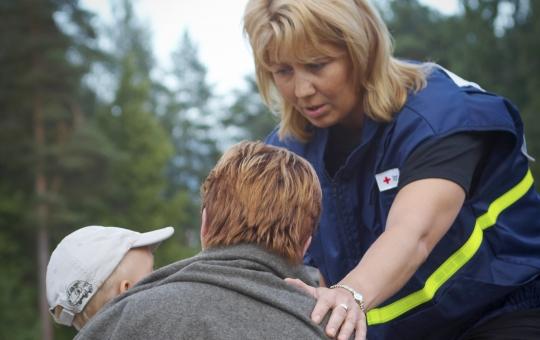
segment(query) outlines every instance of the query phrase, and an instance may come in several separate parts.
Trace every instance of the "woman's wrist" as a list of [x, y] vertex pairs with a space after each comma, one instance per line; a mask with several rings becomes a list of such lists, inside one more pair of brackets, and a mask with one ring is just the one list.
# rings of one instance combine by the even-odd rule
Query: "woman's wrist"
[[358, 291], [347, 285], [343, 284], [336, 284], [329, 287], [330, 289], [334, 289], [339, 288], [347, 290], [348, 292], [352, 294], [353, 298], [356, 302], [360, 308], [363, 313], [366, 314], [366, 309], [364, 300], [364, 296]]

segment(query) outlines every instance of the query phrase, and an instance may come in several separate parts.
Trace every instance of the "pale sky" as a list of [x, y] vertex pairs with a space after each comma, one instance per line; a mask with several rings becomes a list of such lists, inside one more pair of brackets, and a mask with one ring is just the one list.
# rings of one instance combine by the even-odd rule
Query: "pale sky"
[[[241, 25], [242, 16], [247, 0], [133, 0], [134, 6], [139, 18], [147, 24], [152, 34], [153, 49], [160, 67], [166, 70], [170, 65], [170, 52], [177, 47], [183, 31], [187, 29], [198, 47], [200, 59], [208, 67], [208, 81], [213, 84], [218, 94], [226, 94], [232, 90], [243, 86], [245, 75], [252, 74], [254, 69], [249, 48], [243, 36]], [[81, 0], [82, 5], [97, 13], [99, 17], [106, 21], [110, 19], [110, 9], [109, 0]], [[447, 14], [458, 12], [458, 0], [421, 0], [421, 2], [435, 7], [440, 11]]]

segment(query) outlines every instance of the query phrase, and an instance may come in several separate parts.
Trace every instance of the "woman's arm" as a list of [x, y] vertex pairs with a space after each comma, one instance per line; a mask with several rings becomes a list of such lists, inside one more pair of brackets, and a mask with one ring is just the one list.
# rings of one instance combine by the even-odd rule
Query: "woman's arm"
[[[349, 286], [363, 295], [367, 310], [377, 306], [401, 289], [425, 260], [437, 243], [445, 234], [451, 226], [463, 204], [465, 197], [464, 189], [450, 180], [430, 178], [415, 181], [405, 186], [398, 192], [390, 210], [385, 230], [367, 251], [359, 263], [340, 283]], [[335, 336], [340, 329], [338, 339], [348, 339], [356, 328], [356, 339], [365, 339], [366, 327], [365, 316], [361, 313], [350, 292], [344, 289], [312, 288], [302, 287], [318, 299], [312, 314], [313, 321], [319, 323], [329, 310], [333, 310], [326, 329], [329, 336]], [[345, 303], [349, 308], [335, 308]], [[297, 281], [295, 285], [302, 286]]]
[[398, 192], [390, 210], [385, 230], [368, 250], [360, 262], [340, 283], [349, 285], [363, 294], [367, 310], [377, 306], [402, 288], [425, 260], [439, 241], [446, 233], [454, 221], [463, 204], [465, 197], [464, 190], [458, 185], [453, 182], [442, 179], [423, 179], [408, 184]]

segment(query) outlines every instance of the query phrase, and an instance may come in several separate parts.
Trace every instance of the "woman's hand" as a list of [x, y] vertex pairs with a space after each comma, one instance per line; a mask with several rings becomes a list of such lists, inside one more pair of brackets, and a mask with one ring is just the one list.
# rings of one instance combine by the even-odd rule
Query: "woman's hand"
[[320, 324], [327, 312], [332, 311], [325, 330], [328, 336], [333, 338], [337, 336], [338, 340], [348, 340], [355, 331], [355, 340], [361, 340], [365, 339], [367, 330], [366, 319], [364, 314], [354, 299], [351, 293], [344, 289], [340, 288], [332, 289], [321, 287], [316, 288], [308, 285], [298, 279], [285, 278], [286, 282], [302, 290], [317, 299], [316, 305], [312, 313], [311, 317], [314, 322]]

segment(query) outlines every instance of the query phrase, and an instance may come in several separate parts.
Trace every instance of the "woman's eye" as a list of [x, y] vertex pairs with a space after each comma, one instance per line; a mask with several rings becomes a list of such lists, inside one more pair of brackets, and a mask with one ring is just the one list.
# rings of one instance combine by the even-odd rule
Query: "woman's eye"
[[274, 71], [273, 73], [277, 75], [283, 76], [288, 75], [292, 73], [292, 68], [288, 66], [282, 66], [284, 67], [280, 67], [275, 70]]
[[327, 65], [327, 62], [315, 62], [317, 63], [312, 63], [306, 64], [306, 67], [311, 70], [313, 71], [317, 71], [322, 69], [323, 68]]

